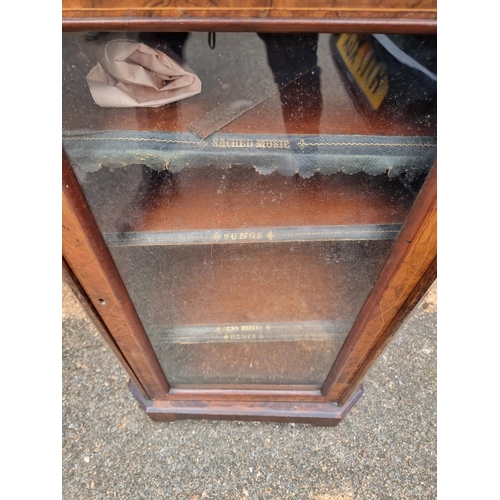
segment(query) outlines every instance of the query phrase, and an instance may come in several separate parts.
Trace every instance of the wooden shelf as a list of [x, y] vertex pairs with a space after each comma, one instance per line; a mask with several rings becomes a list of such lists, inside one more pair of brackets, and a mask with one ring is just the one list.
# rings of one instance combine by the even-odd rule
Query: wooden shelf
[[[213, 167], [187, 168], [175, 173], [159, 173], [140, 165], [100, 169], [82, 176], [82, 186], [123, 280], [170, 384], [180, 388], [200, 386], [213, 388], [232, 387], [235, 383], [246, 387], [303, 385], [319, 388], [377, 277], [415, 197], [397, 179], [363, 174], [315, 175], [309, 178], [285, 177], [277, 173], [263, 175], [248, 167], [219, 168]], [[361, 228], [393, 228], [385, 234], [372, 234], [365, 238], [354, 232], [340, 237], [325, 233], [337, 231], [355, 231]], [[287, 230], [293, 235], [283, 242], [278, 236]], [[205, 239], [196, 241], [191, 238], [201, 232]], [[276, 235], [269, 240], [267, 230]]]
[[[389, 225], [385, 238], [395, 237], [415, 197], [397, 180], [382, 176], [336, 174], [330, 176], [319, 174], [307, 179], [285, 177], [279, 174], [260, 175], [251, 168], [237, 167], [223, 170], [212, 167], [185, 169], [175, 174], [155, 174], [145, 167], [129, 166], [115, 169], [103, 169], [86, 175], [83, 183], [84, 191], [103, 233], [114, 244], [166, 244], [170, 243], [191, 244], [198, 240], [188, 239], [202, 232], [199, 243], [269, 242], [268, 231], [285, 232], [282, 228], [297, 228], [296, 235], [305, 234], [287, 240], [317, 240], [342, 238], [342, 235], [323, 236], [320, 231], [335, 230], [335, 226], [344, 226], [354, 231], [343, 239], [367, 239], [355, 230], [362, 225], [374, 226]], [[308, 237], [306, 233], [316, 233], [316, 237]], [[127, 239], [127, 234], [138, 239]], [[277, 236], [273, 241], [284, 241]], [[378, 238], [372, 234], [368, 239]], [[161, 242], [162, 231], [165, 237]]]

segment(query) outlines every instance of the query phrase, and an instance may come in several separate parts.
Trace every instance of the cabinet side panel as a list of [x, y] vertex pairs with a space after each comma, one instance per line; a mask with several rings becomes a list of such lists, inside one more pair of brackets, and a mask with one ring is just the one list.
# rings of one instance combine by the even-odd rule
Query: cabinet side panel
[[396, 244], [378, 279], [377, 283], [368, 297], [322, 388], [322, 393], [330, 400], [341, 403], [347, 399], [355, 386], [363, 377], [381, 352], [389, 337], [395, 333], [395, 329], [407, 315], [425, 291], [425, 286], [430, 286], [436, 277], [437, 241], [437, 167], [434, 166], [419, 195]]
[[73, 272], [65, 260], [62, 258], [62, 272], [64, 280], [68, 285], [74, 295], [101, 334], [106, 342], [118, 359], [135, 385], [136, 388], [146, 400], [148, 397], [146, 392], [119, 348], [112, 336], [85, 292], [76, 278]]
[[109, 253], [79, 187], [76, 179], [63, 153], [63, 229], [62, 243], [63, 255], [114, 339], [127, 361], [136, 373], [148, 395], [152, 398], [164, 397], [170, 389], [156, 357]]

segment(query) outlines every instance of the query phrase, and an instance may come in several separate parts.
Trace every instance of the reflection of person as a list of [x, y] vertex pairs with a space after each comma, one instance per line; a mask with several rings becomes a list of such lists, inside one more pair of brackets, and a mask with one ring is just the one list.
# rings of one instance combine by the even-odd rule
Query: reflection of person
[[[184, 48], [189, 36], [189, 32], [169, 33], [157, 32], [149, 32], [147, 33], [138, 33], [137, 41], [145, 44], [159, 51], [169, 49], [181, 59], [184, 61]], [[168, 171], [157, 171], [153, 169], [145, 169], [143, 172], [147, 186], [148, 198], [154, 198], [154, 194], [158, 189], [162, 189], [162, 187], [168, 191], [174, 192], [174, 178]], [[146, 109], [146, 113], [150, 112], [153, 116], [156, 116], [156, 109]], [[177, 108], [173, 107], [170, 111], [171, 114], [176, 116]]]
[[184, 60], [184, 47], [189, 36], [189, 32], [169, 33], [157, 33], [153, 32], [151, 33], [138, 33], [137, 41], [145, 44], [153, 48], [161, 51], [162, 49], [168, 48], [183, 60]]
[[320, 86], [320, 69], [317, 65], [318, 34], [282, 34], [260, 33], [259, 38], [265, 43], [268, 63], [273, 73], [274, 80], [279, 88], [284, 123], [288, 134], [300, 134], [304, 130], [309, 134], [319, 134], [319, 125], [322, 107], [322, 98]]
[[178, 191], [174, 175], [170, 172], [166, 170], [158, 171], [144, 165], [136, 165], [132, 168], [141, 168], [143, 181], [139, 186], [135, 194], [130, 198], [129, 202], [123, 211], [120, 221], [119, 232], [128, 232], [133, 230], [144, 215], [152, 212], [154, 213], [158, 206], [161, 206], [162, 200], [168, 200], [178, 196]]

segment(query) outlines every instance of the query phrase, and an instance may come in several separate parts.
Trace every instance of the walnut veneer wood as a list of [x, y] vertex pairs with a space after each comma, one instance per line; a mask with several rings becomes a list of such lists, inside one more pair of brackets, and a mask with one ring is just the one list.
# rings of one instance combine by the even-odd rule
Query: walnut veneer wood
[[294, 401], [279, 401], [275, 399], [271, 401], [259, 401], [249, 398], [243, 399], [240, 394], [237, 401], [193, 399], [187, 398], [181, 401], [176, 398], [152, 401], [144, 398], [140, 392], [136, 390], [134, 383], [130, 380], [129, 387], [139, 404], [149, 417], [158, 421], [174, 421], [180, 419], [203, 419], [281, 422], [295, 422], [326, 426], [336, 426], [363, 394], [363, 386], [358, 387], [345, 404], [341, 406], [334, 403], [310, 400], [306, 398]]
[[371, 0], [313, 0], [306, 2], [295, 0], [214, 0], [210, 2], [183, 0], [153, 2], [149, 0], [112, 0], [105, 3], [94, 0], [63, 0], [63, 30], [120, 29], [153, 31], [157, 30], [248, 31], [275, 32], [335, 31], [380, 32], [381, 27], [387, 32], [428, 33], [436, 31], [437, 5], [436, 0], [423, 0], [416, 3], [409, 0], [389, 0], [382, 2]]
[[401, 234], [392, 250], [391, 254], [341, 350], [337, 359], [322, 388], [322, 393], [330, 399], [341, 403], [349, 397], [356, 386], [356, 382], [362, 379], [381, 351], [382, 346], [386, 344], [387, 338], [395, 332], [394, 328], [410, 312], [409, 305], [413, 305], [420, 299], [436, 277], [437, 241], [437, 166], [435, 165], [429, 175], [409, 215]]
[[111, 332], [126, 360], [133, 369], [150, 397], [154, 398], [163, 397], [168, 393], [169, 387], [132, 303], [118, 273], [97, 226], [66, 157], [63, 152], [62, 164], [63, 168], [62, 185], [63, 196], [62, 239], [63, 256], [107, 327]]

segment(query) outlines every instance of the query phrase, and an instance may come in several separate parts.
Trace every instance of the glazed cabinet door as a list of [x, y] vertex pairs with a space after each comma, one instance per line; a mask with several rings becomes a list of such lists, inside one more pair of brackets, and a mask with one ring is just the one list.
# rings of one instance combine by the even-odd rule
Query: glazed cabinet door
[[303, 398], [312, 400], [341, 402], [351, 395], [389, 336], [435, 276], [436, 49], [436, 36], [330, 34], [186, 33], [91, 33], [63, 33], [63, 206], [64, 212], [63, 249], [65, 258], [151, 399], [168, 399], [181, 391], [187, 397], [241, 397], [249, 393], [263, 400]]

